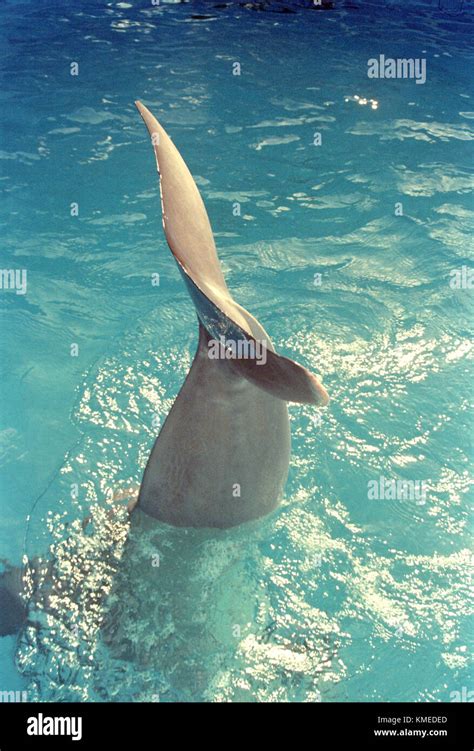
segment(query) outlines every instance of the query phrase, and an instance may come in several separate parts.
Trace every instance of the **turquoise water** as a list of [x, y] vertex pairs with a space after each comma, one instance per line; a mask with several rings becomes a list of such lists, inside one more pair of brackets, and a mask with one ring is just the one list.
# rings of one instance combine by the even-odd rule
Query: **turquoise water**
[[[451, 284], [456, 269], [467, 280], [472, 219], [472, 54], [468, 46], [473, 12], [448, 12], [451, 4], [335, 3], [335, 10], [284, 13], [209, 4], [129, 3], [8, 2], [2, 7], [2, 268], [27, 270], [27, 294], [1, 289], [1, 556], [15, 563], [49, 549], [57, 588], [47, 614], [40, 612], [41, 597], [21, 635], [0, 642], [1, 689], [26, 688], [32, 700], [385, 701], [447, 700], [471, 686], [469, 605], [472, 565], [469, 515], [471, 290]], [[292, 461], [284, 502], [274, 515], [247, 528], [218, 533], [160, 528], [132, 536], [119, 563], [128, 529], [125, 515], [109, 519], [106, 500], [138, 485], [151, 445], [185, 377], [198, 340], [194, 311], [162, 233], [154, 159], [145, 129], [132, 103], [138, 97], [157, 115], [186, 159], [206, 202], [226, 278], [236, 300], [260, 320], [279, 349], [321, 376], [332, 400], [327, 410], [291, 405]], [[427, 81], [368, 79], [367, 59], [380, 55], [426, 58]], [[369, 499], [368, 483], [382, 478], [423, 483], [423, 499]], [[103, 595], [109, 593], [107, 627], [101, 629]], [[79, 63], [79, 76], [70, 75], [71, 62]], [[149, 565], [158, 550], [160, 566]]]

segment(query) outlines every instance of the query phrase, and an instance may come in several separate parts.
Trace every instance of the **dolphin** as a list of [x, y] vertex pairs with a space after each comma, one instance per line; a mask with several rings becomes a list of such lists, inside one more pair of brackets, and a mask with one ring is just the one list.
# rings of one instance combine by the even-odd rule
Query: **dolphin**
[[[154, 519], [178, 527], [229, 528], [266, 515], [278, 506], [287, 478], [290, 456], [290, 431], [287, 401], [325, 406], [330, 398], [321, 383], [306, 368], [276, 353], [270, 338], [261, 324], [234, 300], [226, 284], [219, 262], [210, 222], [198, 188], [180, 153], [158, 121], [142, 103], [137, 101], [136, 106], [150, 134], [159, 175], [164, 233], [196, 310], [199, 327], [198, 347], [190, 370], [153, 446], [142, 479], [136, 509]], [[221, 344], [219, 357], [215, 356], [217, 343]]]
[[[199, 326], [198, 346], [191, 368], [152, 448], [138, 493], [128, 505], [133, 530], [149, 529], [156, 521], [179, 527], [227, 529], [264, 516], [277, 507], [287, 479], [290, 455], [290, 431], [287, 401], [325, 406], [330, 398], [321, 383], [306, 368], [276, 353], [270, 337], [259, 322], [233, 299], [222, 273], [207, 212], [195, 182], [182, 157], [163, 128], [145, 106], [137, 101], [136, 105], [148, 129], [154, 149], [159, 176], [164, 234], [195, 307]], [[17, 633], [27, 618], [25, 573], [29, 570], [34, 579], [42, 578], [52, 583], [52, 563], [34, 560], [27, 571], [8, 565], [0, 575], [0, 636]]]

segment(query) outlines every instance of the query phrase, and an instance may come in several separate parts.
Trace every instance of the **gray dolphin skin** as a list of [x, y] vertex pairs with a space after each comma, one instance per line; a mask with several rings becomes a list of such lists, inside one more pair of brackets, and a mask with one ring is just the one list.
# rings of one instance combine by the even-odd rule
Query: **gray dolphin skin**
[[[164, 234], [195, 306], [199, 324], [199, 343], [192, 366], [151, 451], [140, 488], [137, 508], [147, 516], [174, 526], [228, 528], [266, 515], [277, 506], [287, 478], [290, 454], [290, 432], [287, 401], [326, 406], [330, 398], [324, 388], [308, 370], [289, 359], [276, 354], [268, 334], [254, 317], [234, 301], [223, 277], [208, 216], [196, 184], [182, 157], [163, 128], [143, 104], [135, 102], [151, 137], [159, 173]], [[215, 347], [217, 342], [223, 343], [220, 350]], [[221, 356], [210, 356], [218, 350]]]

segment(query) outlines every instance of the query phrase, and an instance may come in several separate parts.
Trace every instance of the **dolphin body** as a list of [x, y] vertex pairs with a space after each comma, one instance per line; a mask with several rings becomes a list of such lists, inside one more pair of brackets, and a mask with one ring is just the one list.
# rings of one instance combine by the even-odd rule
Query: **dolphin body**
[[[268, 334], [254, 317], [233, 300], [222, 274], [208, 217], [197, 187], [183, 159], [162, 127], [144, 105], [135, 103], [149, 131], [154, 148], [160, 180], [163, 225], [166, 238], [195, 306], [199, 324], [199, 343], [192, 366], [153, 447], [147, 463], [138, 496], [129, 503], [132, 531], [138, 539], [142, 532], [153, 527], [156, 520], [178, 527], [229, 528], [266, 515], [277, 506], [287, 478], [290, 453], [290, 432], [287, 401], [325, 405], [330, 400], [324, 388], [308, 370], [289, 359], [276, 354]], [[16, 633], [27, 619], [25, 570], [8, 566], [0, 575], [0, 636]], [[248, 345], [246, 352], [264, 352], [264, 357], [210, 357], [210, 344], [223, 338], [227, 342]], [[47, 583], [53, 582], [51, 565], [33, 561], [31, 570], [38, 579], [40, 572]]]
[[[277, 506], [287, 478], [290, 454], [290, 432], [287, 401], [326, 405], [330, 399], [324, 388], [307, 369], [276, 353], [269, 336], [259, 322], [233, 299], [222, 274], [206, 209], [194, 180], [182, 157], [161, 125], [143, 104], [136, 102], [153, 144], [160, 181], [163, 226], [166, 238], [196, 309], [199, 325], [199, 343], [192, 366], [153, 447], [143, 476], [136, 509], [155, 519], [175, 526], [221, 528], [228, 528], [266, 515]], [[212, 359], [210, 353], [215, 341], [234, 342], [224, 358]], [[265, 356], [260, 358], [239, 356], [234, 353], [261, 351]]]

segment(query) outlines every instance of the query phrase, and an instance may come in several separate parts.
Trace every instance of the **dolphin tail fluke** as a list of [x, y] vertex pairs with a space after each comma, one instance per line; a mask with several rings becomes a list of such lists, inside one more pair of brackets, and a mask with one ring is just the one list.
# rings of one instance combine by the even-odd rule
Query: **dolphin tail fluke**
[[[233, 369], [255, 385], [276, 397], [287, 401], [325, 405], [330, 400], [327, 392], [314, 375], [305, 368], [290, 359], [277, 354], [267, 333], [254, 317], [234, 301], [226, 285], [219, 263], [211, 227], [205, 207], [193, 177], [180, 154], [165, 131], [148, 109], [139, 102], [135, 103], [148, 129], [154, 149], [160, 180], [163, 225], [166, 239], [178, 265], [196, 309], [199, 320], [213, 340], [233, 343], [237, 355], [232, 357], [231, 362]], [[239, 356], [239, 352], [253, 353], [260, 352], [261, 356]]]

